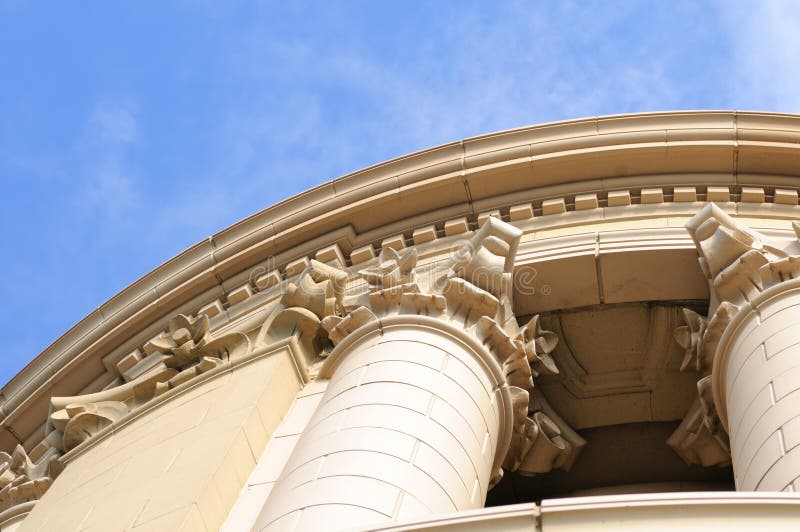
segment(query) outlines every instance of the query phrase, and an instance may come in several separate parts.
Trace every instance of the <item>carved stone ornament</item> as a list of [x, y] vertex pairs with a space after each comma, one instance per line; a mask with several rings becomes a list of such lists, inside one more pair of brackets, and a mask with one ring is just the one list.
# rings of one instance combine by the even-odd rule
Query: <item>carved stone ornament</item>
[[[795, 243], [784, 249], [772, 244], [766, 237], [737, 223], [715, 203], [709, 203], [687, 223], [686, 228], [696, 245], [701, 269], [709, 282], [710, 298], [708, 318], [688, 309], [682, 309], [685, 325], [676, 329], [674, 334], [676, 341], [686, 350], [681, 369], [696, 371], [700, 377], [698, 381], [698, 398], [686, 414], [683, 421], [668, 442], [687, 463], [708, 466], [729, 464], [731, 459], [728, 436], [719, 419], [713, 397], [711, 375], [719, 343], [726, 328], [742, 305], [769, 286], [800, 276], [800, 258], [796, 253], [800, 250]], [[800, 224], [793, 222], [792, 227], [800, 238]]]
[[[520, 327], [512, 310], [512, 276], [514, 259], [521, 234], [520, 230], [496, 218], [489, 218], [482, 228], [442, 266], [417, 266], [417, 251], [413, 248], [400, 252], [385, 246], [373, 265], [357, 272], [366, 282], [365, 290], [345, 296], [343, 289], [349, 274], [314, 261], [300, 275], [297, 285], [290, 284], [282, 300], [282, 306], [264, 326], [261, 335], [266, 342], [293, 336], [310, 362], [315, 357], [326, 356], [331, 349], [359, 327], [387, 316], [402, 314], [431, 316], [455, 324], [478, 339], [494, 356], [503, 370], [511, 392], [515, 420], [511, 445], [503, 466], [509, 470], [531, 475], [547, 472], [555, 468], [569, 469], [585, 443], [546, 403], [535, 396], [533, 379], [541, 374], [556, 374], [558, 370], [551, 354], [558, 340], [556, 334], [541, 329], [538, 315]], [[502, 471], [494, 471], [493, 484], [502, 477]]]
[[0, 452], [0, 512], [22, 503], [38, 500], [50, 486], [60, 470], [57, 459], [59, 454], [56, 449], [50, 448], [40, 458], [37, 463], [33, 463], [21, 445], [17, 445], [12, 454]]
[[342, 315], [344, 311], [344, 292], [348, 277], [348, 273], [315, 260], [311, 260], [309, 265], [298, 277], [297, 284], [289, 282], [279, 304], [265, 322], [258, 336], [257, 344], [269, 343], [293, 336], [304, 355], [307, 362], [311, 362], [317, 356], [326, 350], [329, 344], [326, 331], [322, 326], [322, 321], [325, 317]]
[[181, 314], [169, 320], [168, 332], [150, 341], [144, 348], [148, 354], [121, 375], [125, 383], [96, 393], [69, 397], [52, 397], [50, 407], [50, 413], [46, 427], [46, 442], [59, 451], [66, 452], [74, 448], [117, 420], [156, 397], [220, 365], [225, 358], [235, 357], [250, 351], [250, 342], [246, 335], [239, 333], [231, 333], [214, 339], [209, 332], [209, 318], [203, 314], [193, 319]]

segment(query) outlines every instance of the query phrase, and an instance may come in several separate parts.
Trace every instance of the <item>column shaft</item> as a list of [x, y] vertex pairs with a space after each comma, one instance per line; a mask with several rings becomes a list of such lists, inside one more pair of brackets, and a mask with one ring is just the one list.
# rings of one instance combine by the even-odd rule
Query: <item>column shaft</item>
[[737, 489], [744, 491], [800, 491], [800, 383], [800, 287], [796, 281], [792, 281], [774, 286], [761, 294], [738, 313], [721, 340], [715, 365], [714, 393], [716, 402], [730, 437], [732, 458]]
[[337, 346], [328, 363], [329, 385], [316, 412], [299, 441], [253, 530], [315, 530], [344, 528], [483, 507], [492, 471], [499, 464], [498, 447], [504, 455], [511, 421], [508, 394], [497, 365], [485, 348], [452, 326], [419, 316], [400, 316], [363, 327]]

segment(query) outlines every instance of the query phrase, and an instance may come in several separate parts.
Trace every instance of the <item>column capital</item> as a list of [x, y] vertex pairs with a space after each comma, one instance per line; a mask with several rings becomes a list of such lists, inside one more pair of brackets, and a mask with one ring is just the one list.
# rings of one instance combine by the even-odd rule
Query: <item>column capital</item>
[[569, 469], [585, 443], [534, 391], [534, 379], [542, 374], [551, 375], [559, 372], [551, 354], [558, 341], [556, 334], [541, 328], [537, 314], [521, 327], [513, 311], [513, 266], [522, 230], [491, 216], [477, 232], [447, 260], [419, 266], [415, 247], [399, 251], [385, 246], [371, 265], [356, 272], [366, 283], [367, 289], [356, 294], [345, 294], [346, 272], [312, 261], [295, 284], [290, 283], [282, 299], [283, 308], [265, 327], [267, 339], [294, 333], [306, 350], [309, 361], [318, 355], [328, 359], [320, 369], [319, 378], [329, 377], [338, 361], [358, 339], [387, 327], [404, 323], [411, 327], [435, 327], [469, 345], [483, 360], [508, 400], [507, 408], [512, 420], [508, 436], [502, 438], [494, 481], [499, 481], [503, 472], [499, 466], [526, 474], [544, 473], [554, 468]]
[[[718, 205], [710, 202], [685, 225], [697, 248], [701, 270], [708, 280], [711, 295], [709, 315], [713, 315], [723, 301], [738, 306], [750, 300], [766, 288], [797, 276], [800, 272], [800, 249], [796, 241], [788, 245], [739, 224]], [[796, 235], [800, 235], [800, 223], [795, 221], [791, 224]]]
[[[681, 369], [698, 371], [698, 398], [687, 413], [682, 424], [670, 439], [670, 443], [687, 462], [705, 465], [720, 465], [730, 460], [729, 428], [727, 417], [727, 401], [725, 395], [725, 375], [730, 343], [742, 322], [760, 302], [793, 289], [800, 274], [800, 244], [796, 239], [790, 242], [765, 235], [740, 224], [715, 203], [708, 203], [685, 226], [695, 244], [701, 269], [709, 284], [710, 297], [708, 315], [704, 316], [690, 309], [683, 309], [685, 325], [675, 330], [675, 338], [686, 351]], [[800, 223], [792, 222], [795, 235], [800, 236]]]

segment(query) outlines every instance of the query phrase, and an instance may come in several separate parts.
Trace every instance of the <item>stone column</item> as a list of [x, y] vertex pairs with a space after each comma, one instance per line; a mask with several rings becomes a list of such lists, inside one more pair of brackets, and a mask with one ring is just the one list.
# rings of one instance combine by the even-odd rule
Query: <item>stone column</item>
[[761, 293], [740, 310], [729, 325], [720, 342], [714, 369], [714, 394], [720, 417], [729, 434], [737, 490], [746, 491], [800, 491], [800, 382], [800, 279], [777, 284]]
[[330, 377], [330, 383], [312, 420], [301, 437], [254, 530], [315, 530], [361, 526], [388, 520], [403, 520], [421, 516], [479, 508], [484, 504], [492, 472], [499, 468], [511, 439], [512, 421], [511, 398], [500, 367], [488, 350], [468, 334], [439, 319], [423, 316], [399, 315], [366, 324], [340, 343], [326, 362], [321, 378]]
[[558, 371], [549, 355], [558, 340], [552, 332], [540, 330], [537, 316], [521, 327], [512, 312], [512, 270], [521, 231], [492, 217], [444, 266], [417, 267], [416, 251], [384, 248], [374, 265], [356, 273], [365, 280], [362, 291], [344, 296], [345, 276], [313, 260], [296, 285], [290, 284], [282, 299], [283, 308], [263, 328], [266, 341], [290, 333], [309, 354], [327, 356], [318, 378], [331, 380], [321, 402], [263, 508], [253, 530], [324, 530], [357, 528], [388, 521], [481, 508], [489, 488], [502, 477], [503, 467], [532, 475], [556, 468], [569, 468], [585, 442], [562, 422], [542, 399], [533, 396], [533, 376]]
[[[800, 486], [800, 338], [800, 242], [770, 238], [739, 225], [716, 205], [708, 204], [686, 226], [697, 246], [701, 267], [709, 281], [711, 297], [708, 319], [686, 310], [687, 325], [675, 335], [687, 351], [684, 366], [692, 366], [702, 377], [698, 382], [699, 400], [682, 425], [683, 432], [678, 440], [697, 455], [713, 457], [705, 465], [722, 462], [728, 451], [733, 466], [737, 491], [796, 491]], [[800, 235], [800, 224], [793, 224], [796, 235]], [[720, 449], [707, 452], [713, 444]]]

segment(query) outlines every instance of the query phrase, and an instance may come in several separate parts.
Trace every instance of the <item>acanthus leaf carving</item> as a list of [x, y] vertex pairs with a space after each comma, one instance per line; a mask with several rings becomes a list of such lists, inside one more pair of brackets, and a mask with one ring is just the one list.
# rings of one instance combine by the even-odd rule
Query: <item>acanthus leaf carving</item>
[[[684, 309], [683, 314], [686, 325], [675, 329], [675, 339], [686, 350], [681, 370], [693, 369], [698, 372], [698, 399], [688, 411], [681, 424], [668, 441], [688, 463], [707, 465], [724, 465], [730, 463], [730, 454], [728, 436], [719, 418], [714, 400], [711, 374], [720, 341], [727, 327], [741, 307], [766, 288], [797, 276], [800, 271], [800, 257], [793, 253], [798, 247], [784, 249], [772, 244], [765, 236], [740, 225], [717, 205], [709, 203], [687, 223], [686, 228], [696, 245], [701, 269], [708, 280], [711, 295], [708, 319], [689, 309]], [[800, 239], [800, 224], [793, 222], [792, 227]]]
[[[528, 416], [530, 399], [528, 390], [515, 386], [510, 386], [510, 391], [512, 402], [512, 408], [514, 421], [510, 446], [502, 467], [511, 471], [516, 471], [522, 461], [531, 449], [532, 445], [538, 434], [538, 428]], [[502, 470], [499, 475], [502, 477]]]
[[703, 408], [698, 397], [689, 409], [678, 428], [672, 433], [667, 442], [686, 463], [699, 465], [706, 467], [728, 465], [731, 460], [729, 447], [726, 440], [721, 440], [710, 432], [705, 422], [706, 418], [706, 413]]
[[523, 475], [530, 476], [545, 473], [555, 469], [569, 470], [586, 442], [552, 412], [548, 415], [540, 402], [536, 411], [530, 412], [529, 391], [512, 386], [512, 402], [514, 409], [515, 423], [510, 448], [503, 466], [510, 471], [516, 471]]
[[301, 350], [308, 360], [323, 352], [327, 339], [326, 331], [322, 327], [322, 322], [316, 314], [309, 310], [301, 307], [292, 307], [288, 308], [281, 308], [271, 319], [267, 321], [262, 329], [265, 333], [265, 341], [268, 343], [288, 337], [295, 337]]
[[394, 249], [390, 247], [384, 247], [381, 251], [378, 258], [378, 263], [373, 267], [362, 270], [358, 272], [369, 284], [372, 288], [381, 289], [389, 288], [400, 285], [414, 282], [414, 269], [417, 263], [417, 254], [416, 249], [411, 249], [407, 250], [401, 255]]
[[[565, 420], [561, 418], [555, 410], [549, 403], [543, 393], [537, 392], [532, 398], [530, 407], [530, 411], [536, 413], [540, 412], [544, 416], [558, 429], [560, 441], [565, 443], [563, 450], [553, 462], [553, 467], [566, 471], [569, 471], [576, 460], [587, 443]], [[521, 473], [530, 475], [535, 473], [527, 470], [523, 464], [520, 470]]]
[[685, 371], [691, 367], [696, 371], [701, 371], [701, 359], [698, 353], [699, 344], [706, 328], [707, 318], [692, 310], [684, 307], [681, 311], [685, 324], [676, 328], [673, 335], [677, 343], [684, 348], [684, 357], [681, 364], [680, 370]]
[[551, 354], [557, 345], [558, 337], [554, 332], [545, 330], [541, 328], [539, 315], [535, 315], [521, 330], [518, 337], [524, 347], [527, 359], [531, 364], [537, 376], [541, 374], [550, 375], [558, 374], [558, 368]]
[[323, 327], [328, 331], [328, 336], [334, 345], [338, 344], [344, 338], [358, 328], [377, 319], [371, 310], [364, 306], [360, 306], [352, 312], [343, 317], [337, 316], [330, 316], [323, 319], [322, 323]]
[[329, 343], [329, 332], [334, 326], [329, 318], [341, 318], [344, 313], [344, 294], [348, 276], [346, 272], [315, 260], [311, 260], [308, 266], [300, 273], [296, 284], [288, 283], [278, 306], [264, 323], [258, 336], [257, 343], [269, 343], [288, 337], [294, 337], [307, 362], [313, 361], [317, 356], [326, 354], [326, 349]]
[[525, 354], [523, 347], [518, 339], [512, 339], [494, 320], [484, 317], [476, 325], [476, 333], [478, 337], [491, 351], [503, 369], [507, 381], [509, 385], [525, 390], [532, 389], [533, 385], [531, 367]]
[[560, 429], [550, 418], [540, 411], [527, 418], [532, 421], [532, 426], [536, 428], [536, 436], [530, 448], [519, 465], [518, 469], [521, 473], [529, 475], [549, 472], [553, 469], [557, 469], [565, 463], [569, 454], [570, 443], [563, 438]]
[[387, 316], [393, 314], [413, 314], [438, 317], [446, 310], [446, 299], [440, 295], [422, 292], [416, 282], [374, 290], [369, 295], [369, 306], [378, 316]]
[[730, 452], [728, 438], [721, 424], [714, 404], [711, 381], [711, 374], [717, 347], [724, 331], [738, 309], [736, 305], [723, 300], [719, 305], [710, 320], [689, 309], [682, 309], [683, 317], [686, 324], [675, 329], [674, 338], [686, 350], [680, 370], [695, 370], [700, 376], [697, 383], [698, 399], [686, 413], [682, 422], [667, 442], [688, 463], [706, 466], [717, 465], [726, 465], [730, 463]]
[[312, 259], [309, 265], [300, 275], [296, 284], [288, 283], [282, 297], [281, 302], [286, 308], [299, 307], [305, 308], [311, 311], [320, 319], [342, 311], [344, 292], [347, 279], [347, 273], [318, 261]]
[[[554, 468], [569, 468], [586, 442], [551, 410], [545, 412], [534, 392], [534, 378], [541, 374], [554, 374], [559, 371], [551, 355], [558, 340], [557, 334], [542, 329], [537, 315], [521, 328], [512, 311], [513, 264], [521, 233], [520, 229], [491, 217], [443, 266], [417, 266], [418, 257], [415, 248], [400, 252], [385, 246], [373, 265], [357, 272], [366, 282], [367, 292], [351, 296], [334, 306], [330, 302], [335, 293], [328, 281], [335, 277], [339, 286], [343, 286], [348, 274], [328, 268], [324, 272], [313, 262], [300, 276], [297, 285], [290, 284], [281, 301], [282, 307], [263, 327], [265, 341], [273, 341], [293, 335], [301, 339], [309, 359], [327, 355], [328, 346], [337, 345], [358, 328], [387, 316], [402, 314], [431, 316], [456, 325], [477, 338], [493, 355], [502, 369], [511, 395], [514, 423], [510, 448], [505, 461], [505, 468], [529, 475], [543, 473]], [[502, 470], [492, 473], [492, 483], [502, 478]]]
[[461, 322], [465, 328], [469, 328], [477, 324], [484, 317], [495, 319], [500, 308], [500, 301], [494, 295], [459, 277], [455, 277], [445, 280], [443, 288], [443, 294], [447, 304], [447, 309], [451, 319]]
[[[716, 204], [710, 202], [694, 216], [685, 226], [694, 241], [698, 252], [701, 269], [708, 280], [711, 293], [710, 316], [715, 313], [719, 304], [726, 301], [737, 306], [752, 299], [755, 295], [772, 285], [794, 277], [800, 270], [800, 259], [795, 252], [797, 247], [784, 249], [771, 243], [768, 238], [758, 232], [742, 226]], [[800, 225], [793, 221], [792, 226], [796, 235], [800, 234]]]

